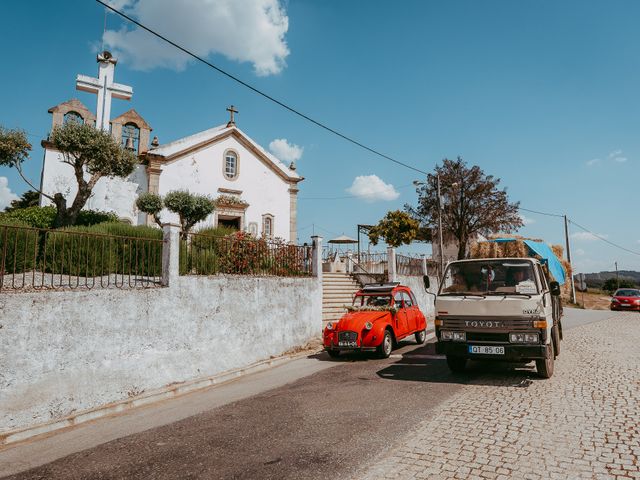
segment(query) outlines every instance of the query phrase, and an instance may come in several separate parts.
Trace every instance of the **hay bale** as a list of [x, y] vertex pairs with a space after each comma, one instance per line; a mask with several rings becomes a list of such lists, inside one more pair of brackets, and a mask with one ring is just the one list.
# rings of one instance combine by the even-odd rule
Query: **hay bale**
[[551, 248], [553, 252], [558, 259], [562, 259], [564, 254], [564, 250], [562, 246], [557, 244], [553, 245], [551, 245]]

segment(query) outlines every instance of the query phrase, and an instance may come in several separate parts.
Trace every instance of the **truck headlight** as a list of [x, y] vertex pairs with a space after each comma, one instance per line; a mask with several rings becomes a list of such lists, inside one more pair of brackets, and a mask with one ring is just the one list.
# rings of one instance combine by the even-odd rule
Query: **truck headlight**
[[539, 335], [536, 333], [509, 333], [509, 341], [512, 343], [538, 343], [539, 339]]
[[466, 341], [466, 333], [464, 332], [450, 331], [442, 331], [440, 332], [441, 334], [440, 338], [441, 340], [452, 341], [462, 341], [462, 342]]
[[459, 341], [463, 342], [466, 341], [466, 333], [464, 332], [452, 332], [453, 334], [453, 341]]

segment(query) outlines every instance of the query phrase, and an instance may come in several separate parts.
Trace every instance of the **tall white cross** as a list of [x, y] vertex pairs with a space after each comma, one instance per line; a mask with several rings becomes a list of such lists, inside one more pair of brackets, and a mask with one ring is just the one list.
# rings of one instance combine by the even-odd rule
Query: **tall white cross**
[[96, 124], [96, 128], [109, 131], [111, 101], [112, 97], [125, 100], [130, 100], [133, 93], [132, 87], [120, 84], [114, 82], [114, 72], [117, 61], [110, 52], [104, 51], [96, 57], [99, 64], [99, 73], [98, 78], [91, 77], [84, 75], [77, 75], [76, 84], [76, 89], [87, 92], [97, 94]]

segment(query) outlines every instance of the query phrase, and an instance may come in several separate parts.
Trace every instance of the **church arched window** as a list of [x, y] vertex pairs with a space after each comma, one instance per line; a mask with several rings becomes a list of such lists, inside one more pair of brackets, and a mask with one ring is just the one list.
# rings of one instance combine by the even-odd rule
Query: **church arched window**
[[72, 122], [80, 124], [84, 124], [84, 120], [82, 116], [77, 112], [73, 111], [70, 111], [64, 115], [64, 119], [63, 120], [64, 124], [66, 124]]
[[122, 143], [123, 147], [132, 151], [138, 152], [138, 147], [140, 132], [140, 130], [136, 124], [130, 122], [125, 124], [122, 129]]
[[224, 155], [223, 170], [224, 177], [229, 180], [233, 180], [237, 178], [239, 171], [239, 166], [238, 155], [235, 151], [231, 150], [227, 150]]
[[263, 219], [262, 234], [263, 238], [272, 238], [274, 230], [274, 219], [273, 215], [269, 214], [264, 214]]

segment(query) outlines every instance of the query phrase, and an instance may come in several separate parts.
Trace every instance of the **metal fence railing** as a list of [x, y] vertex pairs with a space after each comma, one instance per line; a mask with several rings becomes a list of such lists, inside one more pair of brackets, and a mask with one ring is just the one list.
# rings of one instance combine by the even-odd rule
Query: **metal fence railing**
[[242, 235], [233, 235], [221, 237], [202, 234], [191, 233], [181, 242], [180, 251], [180, 275], [204, 275], [227, 274], [256, 275], [267, 275], [289, 277], [312, 276], [312, 248], [308, 246], [300, 246], [261, 239], [248, 239]]
[[32, 228], [20, 226], [0, 225], [0, 291], [20, 291], [54, 289], [133, 288], [144, 288], [160, 286], [162, 267], [162, 240], [145, 238], [119, 236], [104, 234]]
[[388, 271], [388, 261], [386, 252], [369, 253], [367, 252], [354, 253], [354, 258], [358, 265], [365, 271], [371, 274], [382, 274]]
[[423, 276], [423, 257], [413, 257], [408, 255], [400, 254], [396, 254], [396, 270], [399, 275], [414, 276]]

